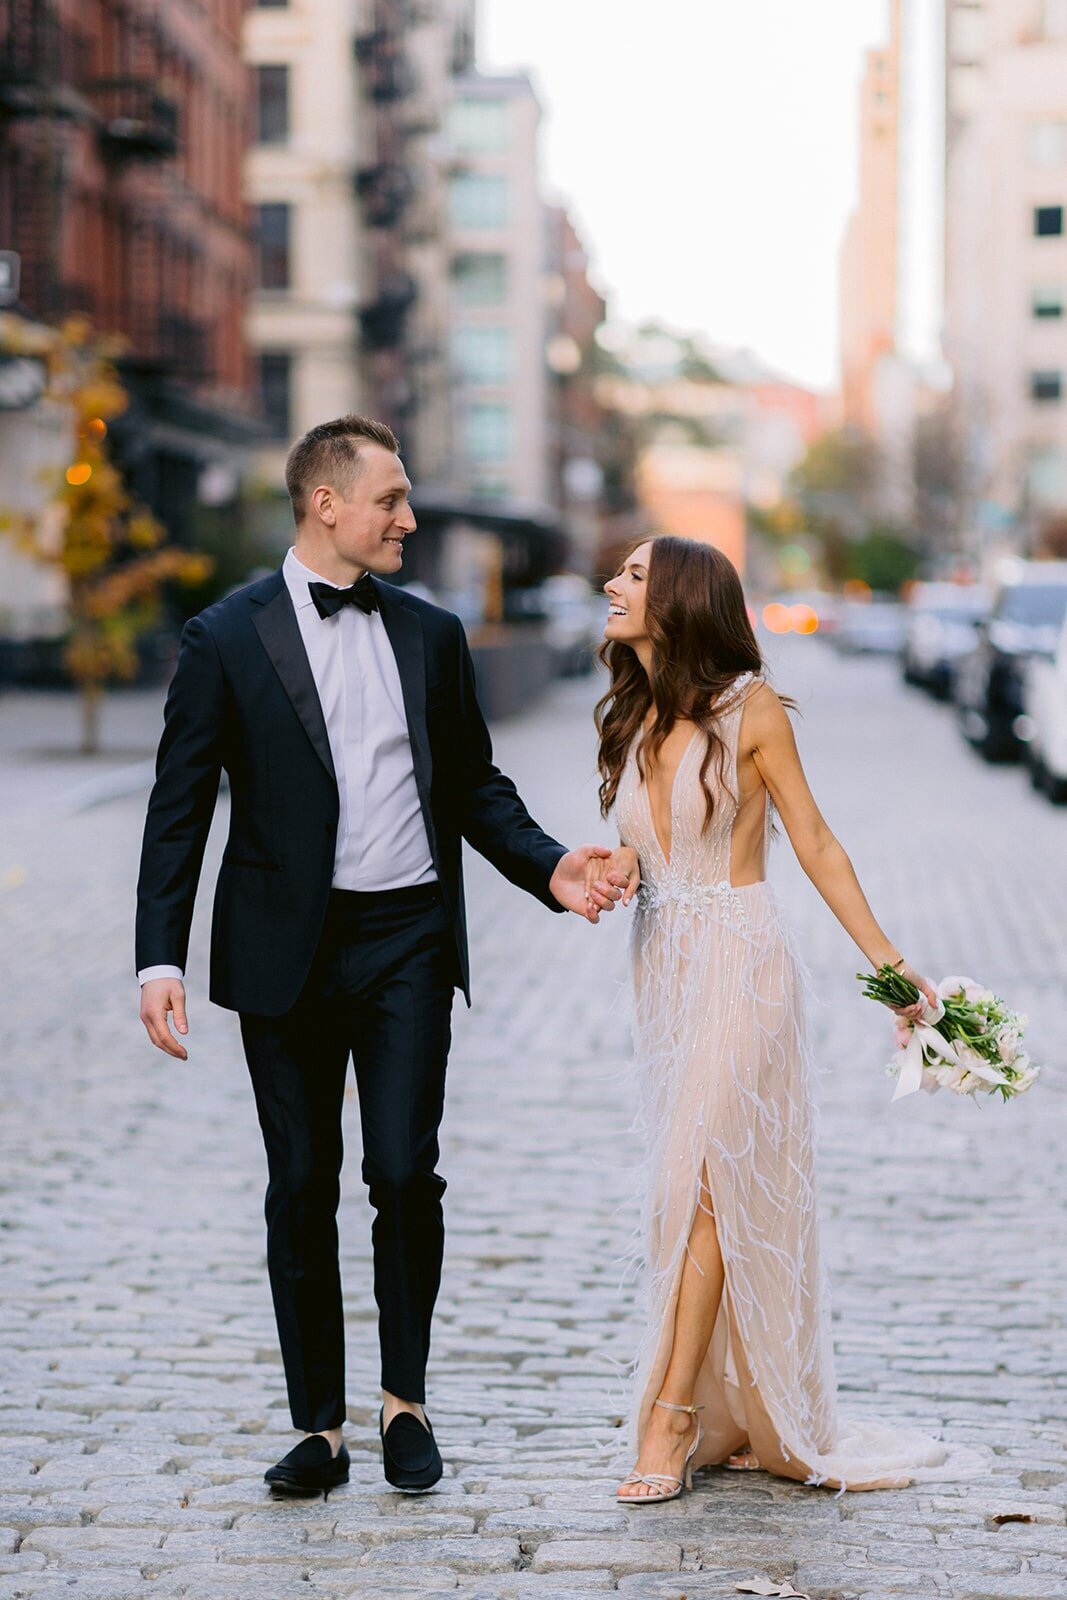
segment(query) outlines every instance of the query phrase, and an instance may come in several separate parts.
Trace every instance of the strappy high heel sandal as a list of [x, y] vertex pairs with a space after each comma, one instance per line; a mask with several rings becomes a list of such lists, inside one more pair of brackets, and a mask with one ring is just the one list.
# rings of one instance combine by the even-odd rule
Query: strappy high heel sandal
[[[682, 1477], [663, 1474], [640, 1474], [635, 1470], [624, 1481], [616, 1495], [617, 1503], [625, 1505], [641, 1505], [658, 1504], [673, 1500], [692, 1487], [692, 1473], [691, 1462], [702, 1440], [702, 1430], [698, 1423], [695, 1438], [685, 1457]], [[702, 1409], [703, 1405], [682, 1405], [655, 1399], [654, 1405], [673, 1412], [686, 1413], [695, 1418]], [[637, 1496], [623, 1494], [621, 1490], [636, 1484], [644, 1484], [653, 1492]]]

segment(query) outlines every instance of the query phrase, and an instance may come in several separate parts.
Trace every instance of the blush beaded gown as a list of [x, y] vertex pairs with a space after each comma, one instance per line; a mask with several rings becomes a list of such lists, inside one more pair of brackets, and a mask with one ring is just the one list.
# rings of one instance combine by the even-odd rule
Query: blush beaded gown
[[[840, 1418], [837, 1412], [828, 1289], [820, 1262], [816, 1206], [810, 1053], [806, 1042], [800, 970], [774, 894], [766, 881], [732, 887], [731, 848], [737, 806], [736, 762], [744, 700], [756, 681], [746, 673], [728, 692], [718, 724], [726, 752], [721, 775], [713, 755], [706, 777], [715, 801], [708, 830], [700, 771], [707, 742], [696, 730], [678, 767], [671, 798], [670, 856], [664, 856], [633, 750], [621, 777], [615, 810], [621, 841], [637, 850], [642, 876], [633, 925], [634, 1039], [648, 1179], [645, 1213], [650, 1302], [647, 1334], [638, 1358], [633, 1442], [638, 1449], [670, 1356], [676, 1299], [704, 1171], [724, 1262], [726, 1289], [695, 1387], [703, 1438], [693, 1466], [719, 1463], [748, 1443], [763, 1468], [789, 1478], [852, 1488], [896, 1487], [952, 1471], [946, 1446], [916, 1431]], [[763, 791], [764, 851], [770, 834], [770, 800]]]

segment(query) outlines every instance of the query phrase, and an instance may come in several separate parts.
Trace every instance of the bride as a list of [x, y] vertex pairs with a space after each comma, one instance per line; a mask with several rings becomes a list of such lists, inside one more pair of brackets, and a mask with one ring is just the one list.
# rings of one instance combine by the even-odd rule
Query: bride
[[612, 679], [597, 709], [601, 810], [615, 812], [621, 843], [610, 864], [592, 863], [586, 892], [595, 906], [636, 898], [633, 938], [634, 1033], [649, 1170], [645, 1213], [651, 1301], [647, 1338], [638, 1358], [634, 1424], [637, 1465], [616, 1492], [621, 1503], [643, 1505], [677, 1497], [696, 1468], [713, 1463], [858, 1490], [902, 1486], [924, 1474], [942, 1476], [948, 1453], [942, 1444], [909, 1430], [838, 1419], [827, 1288], [819, 1262], [810, 1071], [799, 964], [764, 868], [774, 812], [779, 816], [802, 867], [874, 970], [888, 962], [934, 1001], [932, 985], [905, 960], [874, 919], [847, 855], [818, 811], [799, 760], [785, 703], [768, 684], [736, 570], [709, 544], [661, 536], [639, 544], [605, 588], [611, 604], [601, 653]]

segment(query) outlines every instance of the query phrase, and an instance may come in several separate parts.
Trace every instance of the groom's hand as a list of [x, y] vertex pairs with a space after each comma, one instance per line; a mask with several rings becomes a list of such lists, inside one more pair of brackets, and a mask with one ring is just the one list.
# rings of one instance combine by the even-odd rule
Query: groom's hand
[[172, 1014], [175, 1027], [180, 1034], [188, 1032], [184, 984], [177, 978], [156, 978], [145, 982], [141, 988], [140, 1018], [153, 1044], [162, 1051], [181, 1060], [188, 1060], [188, 1052], [171, 1031], [167, 1017]]
[[[599, 908], [588, 901], [586, 889], [587, 867], [594, 859], [610, 859], [612, 851], [604, 846], [584, 845], [569, 852], [560, 859], [550, 881], [550, 892], [560, 905], [594, 924], [599, 921]], [[613, 890], [612, 903], [603, 905], [603, 910], [614, 910], [614, 900], [619, 898], [622, 890]]]

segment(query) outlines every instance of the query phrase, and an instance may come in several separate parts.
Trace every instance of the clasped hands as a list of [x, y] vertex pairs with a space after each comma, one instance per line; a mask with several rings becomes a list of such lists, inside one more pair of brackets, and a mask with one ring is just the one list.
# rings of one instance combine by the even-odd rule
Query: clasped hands
[[[610, 850], [606, 847], [586, 845], [570, 851], [559, 860], [550, 881], [550, 891], [559, 904], [594, 924], [598, 922], [601, 911], [612, 911], [617, 901], [628, 904], [639, 886], [640, 876], [636, 853], [629, 849]], [[140, 1017], [152, 1043], [164, 1053], [183, 1061], [189, 1057], [181, 1038], [188, 1032], [184, 983], [178, 978], [149, 979], [142, 987]], [[171, 1020], [179, 1037], [171, 1030]]]
[[614, 850], [598, 845], [585, 845], [572, 850], [560, 859], [550, 882], [550, 890], [558, 903], [594, 924], [599, 922], [600, 913], [613, 910], [618, 901], [627, 906], [640, 885], [640, 874], [636, 852], [624, 847]]
[[560, 904], [594, 924], [598, 922], [601, 912], [610, 912], [620, 900], [624, 906], [629, 904], [640, 885], [640, 871], [636, 851], [628, 847], [621, 847], [613, 851], [603, 846], [580, 846], [560, 859], [550, 884], [551, 892]]

